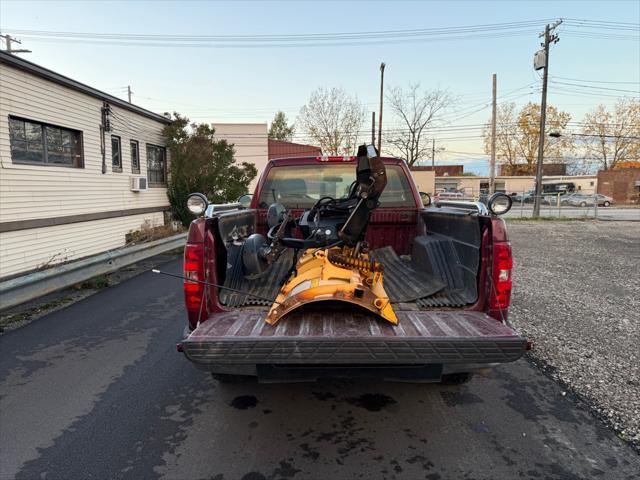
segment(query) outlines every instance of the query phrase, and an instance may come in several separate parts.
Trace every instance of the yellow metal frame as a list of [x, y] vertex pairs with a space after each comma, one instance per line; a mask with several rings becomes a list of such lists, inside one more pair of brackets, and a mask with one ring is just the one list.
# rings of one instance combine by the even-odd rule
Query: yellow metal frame
[[335, 247], [330, 249], [307, 249], [297, 263], [297, 274], [288, 280], [279, 293], [266, 318], [267, 323], [274, 324], [286, 314], [306, 304], [323, 301], [338, 301], [350, 303], [366, 309], [394, 324], [399, 323], [383, 285], [383, 265], [371, 260], [367, 253], [357, 253], [349, 247]]

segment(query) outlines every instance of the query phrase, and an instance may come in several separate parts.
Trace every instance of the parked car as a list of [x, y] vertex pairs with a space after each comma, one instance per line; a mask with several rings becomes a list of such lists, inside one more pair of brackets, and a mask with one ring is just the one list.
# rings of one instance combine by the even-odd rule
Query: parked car
[[446, 192], [441, 192], [436, 194], [435, 200], [463, 200], [465, 195], [461, 192], [445, 191]]
[[569, 200], [568, 198], [567, 204], [571, 206], [583, 207], [594, 206], [595, 198], [597, 198], [597, 206], [608, 207], [612, 205], [614, 201], [612, 198], [601, 194], [594, 195], [584, 194], [573, 194]]
[[582, 194], [574, 193], [573, 193], [566, 195], [562, 196], [561, 200], [561, 204], [562, 206], [569, 205], [569, 203], [574, 197], [578, 196], [582, 196]]

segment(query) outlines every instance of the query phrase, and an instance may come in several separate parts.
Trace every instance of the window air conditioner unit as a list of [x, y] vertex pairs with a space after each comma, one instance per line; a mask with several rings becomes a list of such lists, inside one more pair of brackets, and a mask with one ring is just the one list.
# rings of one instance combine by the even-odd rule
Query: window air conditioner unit
[[142, 176], [135, 176], [130, 178], [131, 182], [131, 191], [138, 192], [147, 190], [148, 186], [147, 178]]

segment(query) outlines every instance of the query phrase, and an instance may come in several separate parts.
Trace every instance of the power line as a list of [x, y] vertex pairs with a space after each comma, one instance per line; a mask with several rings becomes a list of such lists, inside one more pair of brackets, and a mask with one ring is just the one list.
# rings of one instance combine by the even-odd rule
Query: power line
[[584, 85], [576, 83], [567, 82], [559, 81], [554, 81], [552, 78], [551, 83], [560, 85], [573, 86], [581, 88], [585, 88], [595, 90], [599, 90], [612, 91], [630, 93], [640, 93], [640, 90], [630, 90], [614, 88], [596, 86]]
[[566, 80], [570, 81], [574, 81], [586, 83], [594, 83], [615, 84], [631, 84], [640, 85], [640, 81], [605, 81], [601, 80], [579, 79], [552, 75], [551, 78], [554, 79]]

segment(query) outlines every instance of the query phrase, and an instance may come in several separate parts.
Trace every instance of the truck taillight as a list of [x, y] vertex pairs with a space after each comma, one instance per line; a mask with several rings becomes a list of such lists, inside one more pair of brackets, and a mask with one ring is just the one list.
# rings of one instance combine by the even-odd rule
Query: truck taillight
[[509, 307], [512, 287], [512, 276], [511, 278], [513, 264], [511, 247], [509, 242], [496, 242], [493, 246], [493, 254], [492, 287], [490, 299], [490, 309], [506, 309]]
[[190, 243], [186, 245], [184, 252], [184, 275], [185, 279], [183, 285], [186, 307], [190, 314], [192, 313], [198, 316], [201, 311], [205, 288], [204, 284], [197, 282], [205, 280], [204, 271], [204, 245], [199, 243]]

